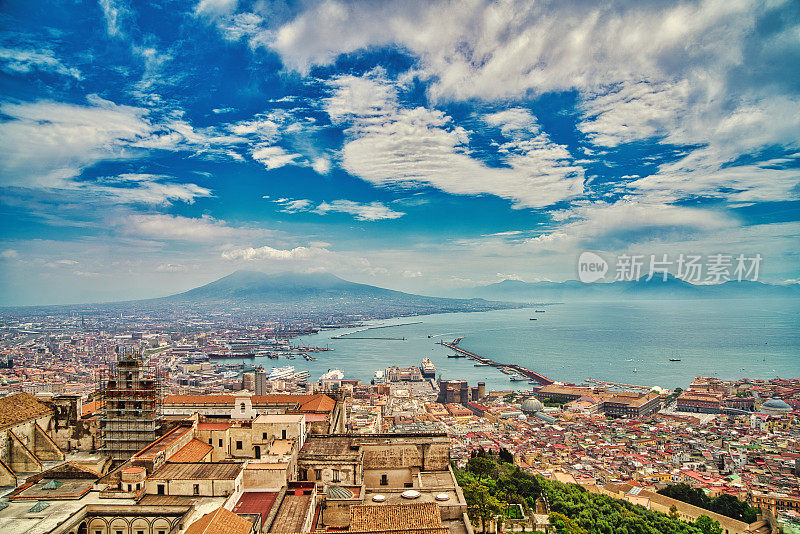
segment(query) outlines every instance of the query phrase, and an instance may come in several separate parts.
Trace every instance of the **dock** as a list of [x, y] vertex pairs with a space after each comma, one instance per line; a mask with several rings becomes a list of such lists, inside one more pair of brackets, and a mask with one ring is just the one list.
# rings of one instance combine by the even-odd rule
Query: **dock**
[[[506, 364], [494, 361], [488, 358], [476, 354], [461, 348], [455, 343], [449, 343], [442, 341], [436, 343], [446, 347], [466, 357], [493, 367], [504, 369], [510, 369], [527, 378], [535, 381], [543, 385], [549, 385], [555, 383], [555, 381], [535, 371], [526, 368], [517, 364]], [[460, 342], [462, 337], [457, 340]]]

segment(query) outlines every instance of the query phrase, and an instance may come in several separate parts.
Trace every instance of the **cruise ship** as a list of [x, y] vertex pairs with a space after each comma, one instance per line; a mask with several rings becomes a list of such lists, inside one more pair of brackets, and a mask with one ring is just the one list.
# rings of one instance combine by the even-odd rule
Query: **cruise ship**
[[277, 368], [273, 367], [268, 375], [267, 380], [271, 380], [286, 379], [294, 375], [295, 371], [295, 366], [286, 366], [288, 367]]
[[428, 378], [435, 378], [436, 370], [435, 366], [429, 358], [424, 358], [421, 362], [421, 373], [423, 377]]
[[320, 380], [325, 380], [330, 379], [339, 380], [344, 378], [344, 374], [341, 370], [337, 369], [332, 369], [327, 372], [320, 377]]

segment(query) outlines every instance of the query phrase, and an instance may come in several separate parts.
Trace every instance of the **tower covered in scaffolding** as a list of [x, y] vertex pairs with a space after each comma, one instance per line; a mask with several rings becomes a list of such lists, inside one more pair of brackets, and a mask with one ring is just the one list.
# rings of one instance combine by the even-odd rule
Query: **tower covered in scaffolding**
[[156, 439], [156, 427], [160, 416], [161, 398], [161, 385], [156, 368], [152, 363], [145, 364], [140, 350], [132, 347], [117, 347], [118, 356], [100, 380], [99, 389], [104, 404], [101, 422], [102, 449], [111, 456], [113, 461], [126, 461], [137, 452]]

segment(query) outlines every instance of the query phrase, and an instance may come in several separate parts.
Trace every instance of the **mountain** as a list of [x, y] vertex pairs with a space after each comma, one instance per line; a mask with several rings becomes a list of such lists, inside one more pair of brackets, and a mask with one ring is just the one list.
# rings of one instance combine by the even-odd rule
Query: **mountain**
[[261, 272], [240, 270], [215, 281], [182, 293], [160, 298], [128, 303], [133, 307], [178, 307], [202, 311], [210, 310], [247, 312], [284, 317], [346, 315], [364, 315], [372, 317], [385, 317], [447, 312], [482, 311], [518, 307], [519, 304], [487, 301], [481, 298], [461, 299], [422, 296], [348, 281], [327, 273], [300, 274], [296, 273], [266, 274]]
[[665, 281], [660, 275], [648, 280], [646, 276], [632, 281], [618, 281], [610, 283], [585, 283], [575, 280], [570, 280], [563, 282], [527, 282], [516, 280], [506, 280], [496, 283], [472, 288], [465, 293], [475, 297], [516, 302], [549, 302], [586, 299], [596, 300], [607, 299], [645, 299], [744, 298], [800, 298], [800, 284], [785, 286], [749, 281], [732, 281], [711, 285], [692, 284], [668, 274]]

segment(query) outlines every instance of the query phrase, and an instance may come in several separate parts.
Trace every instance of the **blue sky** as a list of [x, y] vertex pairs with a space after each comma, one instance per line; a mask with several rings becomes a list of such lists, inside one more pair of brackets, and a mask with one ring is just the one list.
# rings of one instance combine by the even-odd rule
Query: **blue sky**
[[222, 0], [143, 2], [9, 1], [0, 17], [0, 304], [68, 303], [159, 296], [192, 287], [242, 268], [269, 271], [330, 271], [345, 278], [398, 289], [437, 294], [508, 278], [558, 281], [576, 278], [576, 259], [584, 249], [610, 254], [762, 254], [761, 280], [797, 284], [800, 274], [800, 5], [795, 1], [597, 2], [435, 2], [282, 2]]

